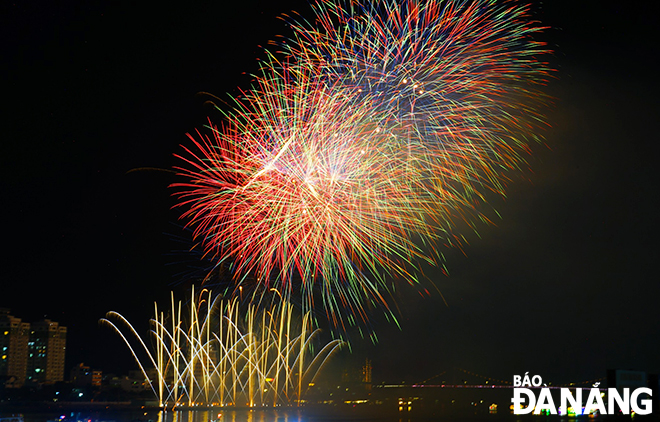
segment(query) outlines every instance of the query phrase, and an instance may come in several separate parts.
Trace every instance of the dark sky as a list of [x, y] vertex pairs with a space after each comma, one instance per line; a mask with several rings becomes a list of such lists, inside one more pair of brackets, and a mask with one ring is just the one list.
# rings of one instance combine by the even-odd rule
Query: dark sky
[[[203, 125], [207, 115], [217, 116], [197, 93], [205, 91], [222, 96], [248, 84], [263, 44], [288, 31], [278, 15], [295, 10], [310, 16], [306, 2], [232, 2], [231, 8], [222, 1], [190, 2], [174, 7], [162, 3], [109, 1], [71, 1], [58, 6], [50, 2], [5, 2], [0, 8], [0, 27], [3, 135], [0, 147], [3, 241], [0, 268], [0, 307], [10, 307], [14, 315], [31, 322], [45, 315], [69, 326], [67, 367], [82, 361], [104, 370], [122, 372], [131, 367], [130, 357], [117, 336], [97, 323], [107, 310], [120, 311], [145, 331], [154, 300], [167, 301], [176, 270], [170, 264], [185, 257], [169, 254], [176, 246], [166, 233], [180, 233], [168, 185], [176, 180], [170, 173], [146, 170], [127, 173], [136, 167], [171, 168], [187, 133]], [[657, 274], [659, 225], [657, 219], [658, 95], [655, 60], [658, 54], [657, 20], [650, 3], [625, 6], [621, 2], [561, 1], [534, 4], [540, 20], [553, 27], [546, 35], [556, 53], [551, 60], [558, 70], [547, 91], [557, 99], [548, 116], [552, 127], [546, 134], [546, 145], [535, 148], [528, 171], [510, 183], [507, 199], [491, 199], [502, 218], [470, 238], [464, 254], [456, 250], [445, 251], [450, 277], [428, 273], [449, 302], [446, 307], [438, 295], [424, 300], [413, 292], [401, 293], [402, 330], [376, 320], [380, 344], [354, 339], [355, 354], [338, 362], [360, 361], [365, 355], [373, 358], [374, 380], [421, 380], [455, 366], [505, 380], [527, 371], [557, 382], [598, 378], [609, 368], [629, 368], [660, 372], [660, 285]]]

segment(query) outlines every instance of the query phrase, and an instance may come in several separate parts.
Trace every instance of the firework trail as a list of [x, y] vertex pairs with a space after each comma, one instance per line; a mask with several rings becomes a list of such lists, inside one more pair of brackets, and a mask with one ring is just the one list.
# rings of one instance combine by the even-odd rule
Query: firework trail
[[150, 385], [161, 407], [212, 405], [237, 407], [274, 406], [281, 404], [301, 404], [303, 395], [330, 357], [345, 344], [335, 339], [315, 350], [314, 346], [320, 330], [312, 328], [310, 315], [296, 315], [292, 305], [280, 298], [279, 304], [266, 309], [258, 309], [254, 303], [243, 309], [236, 298], [225, 303], [206, 289], [196, 295], [193, 287], [191, 301], [185, 306], [173, 296], [169, 316], [155, 305], [155, 317], [151, 321], [150, 342], [138, 335], [136, 330], [122, 315], [111, 311], [99, 322], [108, 326], [121, 336]]
[[284, 60], [270, 54], [252, 88], [242, 94], [220, 128], [210, 124], [211, 137], [197, 133], [182, 156], [184, 163], [178, 170], [188, 181], [177, 184], [181, 207], [208, 255], [220, 262], [230, 263], [239, 285], [249, 281], [259, 293], [274, 288], [287, 297], [301, 296], [305, 310], [321, 307], [340, 332], [349, 324], [367, 323], [371, 307], [390, 309], [391, 279], [398, 278], [414, 285], [420, 262], [435, 263], [435, 244], [455, 244], [461, 237], [451, 231], [457, 218], [470, 222], [483, 217], [475, 208], [490, 190], [502, 194], [508, 171], [520, 168], [543, 120], [540, 110], [545, 98], [538, 90], [550, 70], [537, 58], [548, 51], [531, 37], [542, 29], [530, 22], [528, 8], [509, 2], [411, 1], [387, 1], [376, 6], [369, 3], [330, 1], [315, 4], [316, 21], [293, 20], [294, 37], [281, 45]]

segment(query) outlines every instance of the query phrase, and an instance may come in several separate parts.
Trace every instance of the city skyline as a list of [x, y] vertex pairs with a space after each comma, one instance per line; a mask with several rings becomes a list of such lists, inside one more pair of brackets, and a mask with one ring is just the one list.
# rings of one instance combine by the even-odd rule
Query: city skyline
[[67, 328], [49, 319], [45, 319], [29, 323], [10, 314], [10, 309], [0, 308], [0, 374], [9, 385], [14, 388], [19, 388], [25, 385], [50, 384], [64, 380], [64, 374], [66, 347], [66, 338]]

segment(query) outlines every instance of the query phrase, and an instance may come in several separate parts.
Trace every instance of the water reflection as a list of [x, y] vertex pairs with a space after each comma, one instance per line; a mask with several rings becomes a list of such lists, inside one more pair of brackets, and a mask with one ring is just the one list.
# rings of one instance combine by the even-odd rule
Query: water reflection
[[282, 411], [270, 410], [198, 410], [192, 411], [159, 411], [157, 417], [157, 422], [304, 422], [305, 420], [302, 416], [299, 411], [293, 410]]

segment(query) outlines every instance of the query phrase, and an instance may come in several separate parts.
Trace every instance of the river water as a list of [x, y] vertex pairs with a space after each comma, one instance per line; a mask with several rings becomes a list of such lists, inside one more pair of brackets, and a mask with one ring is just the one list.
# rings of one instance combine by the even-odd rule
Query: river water
[[[197, 410], [169, 411], [147, 410], [112, 410], [108, 409], [80, 411], [63, 410], [37, 413], [26, 411], [22, 412], [25, 422], [338, 422], [342, 421], [359, 422], [427, 422], [431, 421], [454, 422], [508, 422], [517, 421], [522, 418], [507, 414], [477, 414], [468, 412], [464, 414], [415, 414], [395, 412], [391, 413], [353, 412], [342, 413], [333, 412], [328, 409], [306, 409], [300, 410], [289, 408], [280, 409], [246, 410]], [[548, 416], [531, 416], [524, 420], [548, 422]], [[549, 418], [559, 421], [559, 416]]]
[[113, 411], [109, 410], [99, 411], [67, 411], [40, 413], [23, 412], [25, 422], [161, 422], [291, 422], [311, 422], [323, 420], [318, 418], [305, 417], [299, 411], [288, 409], [283, 411], [273, 410], [221, 410], [171, 411]]
[[166, 412], [154, 410], [147, 411], [125, 410], [80, 411], [41, 412], [37, 413], [23, 412], [24, 422], [341, 422], [345, 421], [354, 422], [429, 422], [429, 420], [447, 422], [479, 422], [490, 419], [490, 422], [510, 422], [509, 418], [502, 420], [497, 418], [469, 417], [437, 417], [432, 418], [409, 415], [347, 415], [328, 414], [324, 412], [317, 412], [311, 413], [293, 409], [279, 410], [270, 409], [266, 410], [222, 410], [170, 411]]

